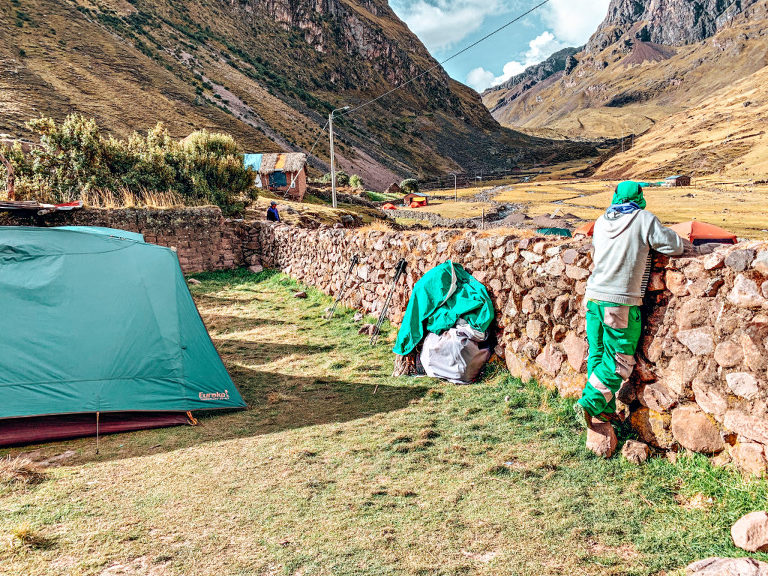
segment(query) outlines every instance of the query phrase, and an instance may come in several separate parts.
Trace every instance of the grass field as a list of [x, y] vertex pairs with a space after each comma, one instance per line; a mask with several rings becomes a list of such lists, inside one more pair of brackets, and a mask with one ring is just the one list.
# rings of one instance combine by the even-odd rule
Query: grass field
[[249, 410], [200, 417], [200, 425], [103, 437], [98, 455], [92, 438], [24, 449], [38, 460], [62, 454], [61, 467], [48, 468], [44, 481], [28, 485], [0, 479], [0, 574], [17, 575], [414, 575], [681, 574], [686, 563], [710, 555], [740, 555], [730, 543], [729, 526], [739, 515], [765, 506], [768, 482], [742, 479], [735, 472], [711, 468], [704, 457], [681, 457], [676, 464], [657, 458], [638, 468], [618, 457], [606, 462], [586, 453], [581, 432], [571, 414], [571, 404], [532, 383], [522, 384], [494, 365], [476, 386], [454, 386], [427, 379], [391, 378], [390, 330], [373, 350], [351, 321], [352, 311], [343, 309], [332, 322], [320, 318], [330, 299], [310, 289], [306, 300], [292, 298], [299, 285], [279, 274], [236, 272], [203, 274], [192, 291], [216, 345], [249, 406]]

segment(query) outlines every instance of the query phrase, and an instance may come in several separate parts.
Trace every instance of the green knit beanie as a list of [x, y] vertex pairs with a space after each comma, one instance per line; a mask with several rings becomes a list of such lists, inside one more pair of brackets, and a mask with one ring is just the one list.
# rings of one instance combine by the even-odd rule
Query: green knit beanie
[[632, 181], [624, 181], [619, 183], [617, 187], [611, 203], [612, 205], [621, 204], [632, 202], [636, 204], [642, 209], [646, 208], [646, 202], [643, 195], [642, 188], [639, 183]]

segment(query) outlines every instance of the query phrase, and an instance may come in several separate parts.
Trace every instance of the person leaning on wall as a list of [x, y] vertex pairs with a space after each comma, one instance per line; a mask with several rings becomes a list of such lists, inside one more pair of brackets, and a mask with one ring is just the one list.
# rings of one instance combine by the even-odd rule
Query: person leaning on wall
[[636, 182], [624, 181], [617, 186], [610, 207], [595, 223], [593, 238], [593, 255], [594, 269], [588, 281], [585, 295], [588, 348], [587, 381], [581, 397], [574, 407], [579, 416], [589, 428], [594, 429], [595, 425], [616, 420], [616, 395], [624, 382], [628, 380], [635, 366], [635, 354], [642, 331], [640, 309], [650, 276], [652, 263], [651, 250], [664, 254], [678, 256], [687, 248], [692, 250], [691, 242], [684, 241], [672, 230], [662, 225], [657, 217], [645, 209], [646, 203], [641, 186]]
[[272, 200], [266, 214], [266, 220], [274, 222], [280, 222], [280, 216], [278, 210], [276, 201]]

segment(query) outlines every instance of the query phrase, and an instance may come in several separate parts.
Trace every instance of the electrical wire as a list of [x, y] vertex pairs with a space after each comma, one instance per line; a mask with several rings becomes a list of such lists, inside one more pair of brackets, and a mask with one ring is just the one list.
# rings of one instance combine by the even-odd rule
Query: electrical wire
[[373, 99], [363, 103], [339, 114], [340, 116], [352, 113], [377, 101], [410, 84], [469, 50], [537, 10], [549, 2], [551, 0], [543, 0], [543, 1], [499, 27], [445, 59], [437, 63], [423, 72]]

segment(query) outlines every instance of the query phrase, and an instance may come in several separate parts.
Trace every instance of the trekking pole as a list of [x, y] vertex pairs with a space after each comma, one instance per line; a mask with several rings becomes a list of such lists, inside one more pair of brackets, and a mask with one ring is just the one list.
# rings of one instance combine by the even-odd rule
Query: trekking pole
[[404, 273], [407, 263], [405, 259], [401, 259], [397, 264], [396, 271], [393, 281], [392, 286], [386, 299], [383, 307], [370, 339], [370, 345], [373, 346], [377, 343], [378, 337], [380, 333], [380, 328], [385, 318], [388, 307], [396, 287], [398, 281], [401, 275]]
[[345, 277], [341, 288], [337, 295], [333, 305], [327, 316], [329, 320], [332, 318], [339, 302], [343, 296], [346, 290], [346, 286], [349, 278], [354, 268], [358, 263], [359, 260], [357, 255], [353, 255], [350, 265]]

